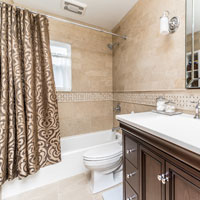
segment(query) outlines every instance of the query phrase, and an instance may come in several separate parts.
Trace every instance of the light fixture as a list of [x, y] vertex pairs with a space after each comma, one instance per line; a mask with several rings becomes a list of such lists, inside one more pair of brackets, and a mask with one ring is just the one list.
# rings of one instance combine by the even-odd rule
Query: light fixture
[[178, 28], [180, 24], [180, 21], [178, 17], [174, 17], [170, 19], [169, 18], [169, 11], [164, 11], [163, 15], [160, 19], [160, 34], [166, 35], [170, 33], [175, 33]]

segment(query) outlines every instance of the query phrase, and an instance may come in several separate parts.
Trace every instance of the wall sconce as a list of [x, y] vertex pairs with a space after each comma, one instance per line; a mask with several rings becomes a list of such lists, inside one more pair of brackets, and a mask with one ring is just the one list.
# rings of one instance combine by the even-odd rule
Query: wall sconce
[[164, 11], [163, 15], [160, 19], [160, 34], [165, 35], [173, 33], [175, 33], [178, 28], [180, 24], [180, 21], [178, 17], [174, 17], [169, 20], [169, 11]]

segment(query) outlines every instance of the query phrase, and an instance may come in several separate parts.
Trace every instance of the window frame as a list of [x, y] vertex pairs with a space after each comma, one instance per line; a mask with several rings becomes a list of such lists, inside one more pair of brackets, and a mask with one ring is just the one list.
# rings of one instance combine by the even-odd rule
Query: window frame
[[[71, 57], [72, 53], [72, 45], [69, 43], [63, 42], [52, 40], [50, 40], [50, 50], [51, 48], [51, 46], [55, 46], [60, 47], [68, 49], [67, 50], [68, 55], [64, 56], [66, 55], [58, 54], [54, 53], [51, 51], [52, 63], [53, 67], [53, 71], [54, 73], [53, 57], [64, 58], [66, 58], [70, 63], [69, 62], [70, 67], [66, 66], [65, 69], [68, 71], [70, 78], [69, 84], [70, 83], [69, 87], [57, 87], [56, 85], [56, 81], [55, 83], [56, 91], [61, 92], [71, 92], [72, 90], [72, 55]], [[55, 72], [54, 75], [55, 77]], [[57, 66], [59, 66], [58, 64]], [[55, 78], [54, 79], [55, 81]]]

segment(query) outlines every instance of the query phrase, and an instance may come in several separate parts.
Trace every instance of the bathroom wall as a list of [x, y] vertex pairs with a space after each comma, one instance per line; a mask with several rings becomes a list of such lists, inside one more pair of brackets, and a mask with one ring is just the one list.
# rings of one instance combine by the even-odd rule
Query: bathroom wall
[[[117, 38], [113, 38], [113, 42], [119, 42], [120, 44], [118, 48], [116, 47], [113, 53], [113, 77], [114, 99], [115, 102], [121, 102], [123, 113], [127, 113], [133, 110], [137, 112], [151, 110], [155, 107], [156, 98], [159, 96], [165, 96], [166, 98], [175, 102], [178, 109], [188, 112], [193, 112], [195, 104], [190, 103], [191, 100], [197, 100], [200, 96], [199, 90], [186, 90], [185, 87], [185, 0], [139, 0], [138, 2], [116, 27], [113, 31], [120, 34], [127, 35], [128, 39], [125, 41]], [[159, 20], [165, 10], [170, 10], [170, 17], [179, 16], [181, 24], [176, 33], [165, 36], [159, 34]], [[117, 125], [116, 120], [113, 124]]]
[[[58, 92], [60, 120], [62, 136], [67, 136], [107, 129], [112, 128], [113, 114], [112, 108], [114, 99], [114, 106], [121, 101], [122, 113], [128, 113], [132, 111], [138, 112], [151, 110], [155, 108], [155, 101], [158, 96], [165, 96], [166, 98], [175, 102], [178, 109], [187, 112], [193, 112], [195, 105], [191, 103], [191, 100], [197, 100], [200, 96], [199, 90], [185, 90], [185, 1], [181, 0], [139, 0], [138, 2], [114, 29], [113, 31], [119, 34], [127, 35], [129, 39], [125, 40], [82, 28], [76, 26], [50, 19], [50, 36], [52, 40], [67, 42], [72, 44], [72, 92]], [[177, 32], [166, 36], [160, 35], [159, 30], [159, 20], [164, 10], [170, 10], [170, 16], [179, 16], [181, 24]], [[107, 48], [107, 44], [113, 42], [120, 42], [120, 46], [115, 46], [113, 53]], [[114, 126], [119, 125], [114, 119]], [[13, 0], [7, 0], [11, 4]]]
[[[103, 130], [111, 129], [113, 124], [113, 115], [112, 72], [112, 51], [107, 48], [107, 44], [112, 42], [112, 36], [103, 33], [97, 32], [55, 20], [49, 18], [50, 39], [63, 42], [70, 43], [72, 46], [72, 92], [57, 92], [59, 107], [59, 112], [61, 132], [62, 137]], [[8, 3], [14, 4], [12, 0], [4, 0]], [[43, 11], [39, 10], [37, 11], [47, 14]]]
[[112, 72], [112, 51], [107, 48], [107, 44], [112, 42], [112, 37], [108, 35], [61, 22], [50, 19], [50, 39], [70, 43], [72, 46], [72, 92], [65, 93], [61, 92], [58, 92], [59, 109], [61, 130], [62, 136], [66, 136], [97, 131], [110, 129], [112, 128], [113, 118]]

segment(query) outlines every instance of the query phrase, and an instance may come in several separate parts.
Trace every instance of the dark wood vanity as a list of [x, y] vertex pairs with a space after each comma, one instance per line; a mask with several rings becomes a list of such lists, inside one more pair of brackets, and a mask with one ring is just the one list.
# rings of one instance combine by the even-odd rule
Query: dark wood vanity
[[200, 157], [199, 155], [174, 144], [134, 127], [120, 121], [120, 127], [122, 128], [123, 136], [124, 163], [123, 198], [125, 200], [200, 200]]

